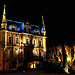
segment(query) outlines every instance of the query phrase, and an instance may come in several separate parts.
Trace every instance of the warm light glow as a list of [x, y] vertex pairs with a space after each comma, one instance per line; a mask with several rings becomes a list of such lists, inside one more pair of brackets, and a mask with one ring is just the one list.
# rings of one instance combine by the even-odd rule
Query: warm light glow
[[[36, 64], [31, 64], [30, 68], [35, 68], [36, 68]], [[33, 66], [34, 66], [35, 67], [33, 67]]]
[[67, 61], [70, 61], [72, 59], [69, 57], [67, 57]]
[[18, 54], [18, 50], [16, 50], [16, 54]]
[[38, 54], [37, 50], [33, 50], [33, 54], [35, 55], [39, 55]]
[[24, 45], [26, 42], [26, 38], [27, 37], [23, 36], [23, 41]]
[[20, 49], [20, 52], [22, 52], [22, 49]]
[[68, 71], [69, 67], [68, 66], [68, 62], [66, 62], [64, 71], [69, 74], [71, 72]]
[[30, 68], [36, 68], [36, 61], [33, 62], [35, 63], [31, 62], [30, 64]]
[[59, 57], [58, 61], [61, 62], [61, 59]]
[[46, 52], [46, 39], [47, 38], [43, 37], [43, 42], [44, 52]]
[[[16, 69], [21, 66], [23, 65], [24, 60], [22, 60], [23, 57], [23, 59], [25, 58], [29, 60], [27, 63], [29, 65], [26, 65], [30, 68], [36, 68], [39, 64], [40, 66], [40, 59], [43, 59], [44, 58], [45, 61], [46, 57], [46, 48], [47, 50], [46, 45], [46, 39], [47, 37], [45, 36], [46, 34], [45, 26], [43, 16], [42, 18], [43, 22], [43, 26], [41, 30], [41, 26], [38, 26], [32, 25], [29, 23], [28, 22], [24, 24], [24, 22], [20, 22], [11, 20], [7, 20], [6, 18], [6, 14], [5, 7], [6, 7], [4, 4], [4, 8], [2, 20], [0, 31], [0, 40], [1, 44], [0, 45], [1, 45], [0, 50], [1, 50], [0, 55], [0, 70], [4, 69], [6, 70], [10, 70], [10, 66], [12, 68], [16, 68]], [[35, 61], [28, 59], [28, 57], [30, 57], [34, 59], [35, 59]], [[38, 35], [41, 33], [45, 35]], [[11, 58], [13, 61], [13, 63], [11, 62]], [[35, 33], [35, 34], [31, 34], [33, 33]], [[15, 63], [14, 65], [12, 64], [14, 63]], [[33, 28], [31, 27], [34, 26]], [[32, 33], [31, 32], [32, 29]], [[39, 34], [37, 34], [38, 32]], [[40, 58], [41, 56], [42, 58]], [[9, 31], [10, 30], [12, 31]], [[9, 62], [6, 62], [7, 61]], [[42, 63], [41, 64], [42, 66]]]

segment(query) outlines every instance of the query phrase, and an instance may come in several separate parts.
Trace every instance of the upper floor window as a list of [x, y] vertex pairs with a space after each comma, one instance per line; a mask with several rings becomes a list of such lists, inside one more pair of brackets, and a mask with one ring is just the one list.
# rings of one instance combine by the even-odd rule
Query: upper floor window
[[34, 41], [34, 46], [35, 44], [35, 39]]
[[26, 44], [28, 44], [28, 39], [26, 39]]
[[39, 46], [41, 46], [41, 41], [39, 41]]
[[33, 40], [33, 44], [35, 47], [36, 43], [36, 39]]
[[26, 28], [26, 32], [29, 32], [29, 28]]
[[16, 26], [14, 25], [12, 25], [11, 28], [14, 32], [16, 30]]
[[15, 38], [15, 44], [18, 44], [18, 38]]
[[9, 37], [9, 44], [11, 44], [11, 39], [13, 38]]
[[12, 28], [13, 31], [15, 31], [15, 28]]

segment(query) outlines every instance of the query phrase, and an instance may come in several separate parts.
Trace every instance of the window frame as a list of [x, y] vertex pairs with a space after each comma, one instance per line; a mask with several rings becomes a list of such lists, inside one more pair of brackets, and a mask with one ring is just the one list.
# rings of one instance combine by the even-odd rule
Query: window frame
[[[15, 37], [15, 44], [18, 44], [19, 40], [18, 42], [18, 37]], [[16, 41], [17, 38], [17, 43]]]
[[[10, 35], [8, 39], [9, 44], [11, 44], [12, 44], [12, 38]], [[9, 38], [11, 37], [11, 41], [9, 42], [10, 39]], [[11, 43], [10, 43], [10, 42], [11, 42]]]

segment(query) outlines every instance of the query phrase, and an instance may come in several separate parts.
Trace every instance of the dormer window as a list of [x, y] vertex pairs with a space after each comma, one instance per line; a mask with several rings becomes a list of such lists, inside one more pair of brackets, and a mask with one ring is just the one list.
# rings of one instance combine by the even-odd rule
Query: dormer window
[[31, 26], [29, 22], [26, 22], [25, 26], [24, 27], [24, 31], [28, 32], [32, 32], [29, 30], [31, 30]]
[[35, 29], [35, 34], [40, 34], [39, 29]]
[[29, 32], [29, 28], [26, 28], [26, 32]]
[[15, 26], [13, 25], [12, 25], [12, 30], [16, 31], [15, 30]]

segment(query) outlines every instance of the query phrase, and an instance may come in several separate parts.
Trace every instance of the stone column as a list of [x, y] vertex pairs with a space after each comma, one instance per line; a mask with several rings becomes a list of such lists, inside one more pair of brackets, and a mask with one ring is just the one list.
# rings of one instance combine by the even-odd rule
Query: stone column
[[44, 54], [44, 58], [46, 58], [46, 37], [43, 37], [43, 46]]

